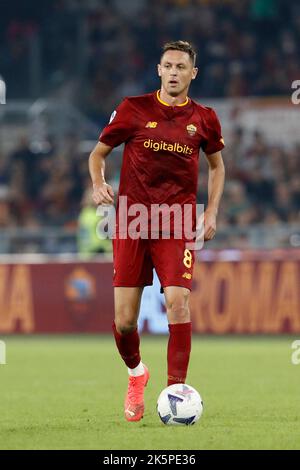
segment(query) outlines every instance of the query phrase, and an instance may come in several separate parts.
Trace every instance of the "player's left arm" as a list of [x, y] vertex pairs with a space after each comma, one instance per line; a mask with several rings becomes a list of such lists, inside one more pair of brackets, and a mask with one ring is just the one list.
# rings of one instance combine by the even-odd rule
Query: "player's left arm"
[[204, 241], [210, 240], [213, 238], [216, 232], [216, 221], [220, 202], [224, 187], [225, 175], [225, 169], [221, 151], [219, 151], [212, 154], [206, 154], [205, 153], [209, 168], [208, 179], [208, 202], [207, 207], [204, 214]]

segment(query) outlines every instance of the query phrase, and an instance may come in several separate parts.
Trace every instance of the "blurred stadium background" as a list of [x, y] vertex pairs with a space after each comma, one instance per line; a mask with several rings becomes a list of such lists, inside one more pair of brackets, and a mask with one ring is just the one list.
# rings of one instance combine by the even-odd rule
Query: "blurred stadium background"
[[[248, 327], [249, 331], [300, 331], [298, 306], [300, 227], [300, 166], [299, 107], [291, 102], [292, 82], [300, 78], [300, 5], [296, 0], [287, 3], [282, 0], [198, 1], [178, 0], [87, 0], [19, 1], [2, 0], [0, 20], [0, 74], [7, 88], [6, 103], [0, 105], [0, 232], [2, 310], [11, 321], [0, 319], [0, 331], [60, 331], [61, 321], [53, 322], [53, 309], [61, 319], [69, 316], [66, 305], [80, 319], [101, 307], [106, 331], [112, 314], [111, 263], [111, 244], [97, 239], [94, 229], [98, 221], [89, 194], [88, 156], [109, 116], [123, 97], [155, 90], [160, 85], [155, 72], [161, 45], [169, 39], [184, 38], [193, 42], [198, 50], [199, 78], [192, 84], [191, 95], [201, 102], [215, 107], [223, 125], [226, 147], [224, 151], [227, 173], [226, 186], [218, 221], [218, 236], [198, 255], [203, 262], [203, 271], [196, 269], [194, 312], [201, 311], [200, 305], [206, 302], [201, 284], [206, 265], [220, 302], [212, 307], [217, 323], [228, 317], [225, 327], [205, 327], [199, 322], [198, 331], [235, 331], [230, 312], [240, 309], [231, 303], [231, 290], [249, 310], [239, 331], [247, 331], [248, 316], [253, 314], [249, 302], [255, 293], [256, 310], [267, 309], [278, 321], [263, 327]], [[117, 148], [111, 156], [107, 168], [107, 180], [117, 189], [119, 180], [122, 148]], [[200, 166], [198, 201], [206, 203], [207, 169], [204, 161]], [[19, 296], [26, 308], [10, 307], [9, 292], [14, 290], [14, 284], [25, 287]], [[149, 293], [145, 309], [158, 311], [158, 323], [163, 309], [160, 296]], [[101, 331], [102, 327], [98, 311], [98, 322], [81, 325], [82, 329]], [[36, 326], [41, 310], [45, 317], [51, 316], [53, 325]], [[66, 331], [79, 328], [67, 322]], [[18, 323], [19, 309], [25, 317]], [[151, 326], [153, 333], [161, 327]], [[264, 298], [267, 289], [269, 301]]]
[[[101, 448], [106, 449], [299, 448], [300, 434], [299, 370], [291, 365], [291, 342], [300, 332], [300, 105], [292, 104], [292, 83], [300, 78], [300, 3], [295, 0], [86, 0], [0, 0], [0, 76], [6, 87], [6, 104], [0, 104], [0, 336], [7, 346], [7, 366], [1, 366], [0, 448]], [[165, 369], [161, 366], [166, 347], [166, 337], [144, 336], [142, 346], [154, 378], [147, 394], [148, 408], [143, 422], [130, 430], [121, 420], [123, 388], [126, 378], [123, 365], [117, 358], [112, 338], [80, 334], [110, 332], [113, 315], [112, 263], [111, 244], [95, 238], [95, 228], [99, 220], [90, 201], [90, 182], [87, 163], [88, 157], [111, 113], [124, 96], [139, 94], [157, 89], [156, 65], [163, 42], [175, 39], [191, 40], [198, 49], [199, 78], [193, 83], [190, 95], [202, 103], [215, 107], [223, 125], [225, 141], [226, 186], [218, 220], [218, 235], [199, 252], [191, 303], [194, 333], [210, 333], [194, 337], [189, 380], [203, 394], [207, 408], [200, 426], [184, 431], [162, 429], [154, 413], [156, 399], [165, 382]], [[145, 289], [139, 326], [141, 331], [154, 333], [167, 333], [166, 314], [156, 278], [153, 288]], [[108, 159], [107, 180], [117, 189], [123, 148], [116, 148]], [[206, 203], [207, 169], [201, 156], [198, 201]], [[225, 333], [266, 334], [290, 333], [275, 338], [227, 336], [216, 338], [212, 335]], [[77, 333], [81, 335], [52, 336], [10, 335], [14, 333]]]

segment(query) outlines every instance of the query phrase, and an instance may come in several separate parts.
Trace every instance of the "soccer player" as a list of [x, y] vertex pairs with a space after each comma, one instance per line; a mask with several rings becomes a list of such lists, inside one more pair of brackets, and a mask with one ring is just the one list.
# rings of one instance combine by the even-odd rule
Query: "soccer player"
[[[208, 202], [204, 215], [204, 240], [212, 240], [216, 231], [216, 218], [224, 184], [224, 166], [221, 154], [224, 144], [219, 121], [213, 109], [202, 106], [188, 97], [189, 84], [196, 78], [198, 70], [195, 66], [196, 53], [192, 45], [184, 41], [175, 41], [164, 45], [158, 69], [161, 85], [159, 90], [145, 95], [125, 98], [111, 117], [109, 124], [103, 130], [89, 160], [90, 173], [93, 185], [93, 197], [96, 204], [110, 205], [114, 203], [114, 192], [105, 180], [105, 159], [115, 146], [125, 143], [119, 191], [119, 196], [127, 196], [127, 211], [133, 204], [142, 203], [148, 208], [155, 204], [178, 205], [183, 208], [185, 204], [196, 205], [199, 150], [204, 150], [209, 166]], [[141, 362], [139, 333], [136, 329], [143, 287], [152, 284], [153, 272], [155, 268], [165, 295], [169, 332], [167, 357], [168, 375], [168, 384], [185, 383], [191, 348], [191, 322], [189, 306], [189, 296], [192, 285], [194, 253], [186, 248], [186, 239], [155, 237], [151, 239], [124, 237], [117, 223], [116, 237], [113, 241], [114, 257], [114, 279], [115, 313], [113, 330], [117, 348], [128, 369], [129, 381], [125, 404], [125, 418], [129, 421], [140, 421], [144, 412], [144, 390], [149, 378], [148, 368]]]

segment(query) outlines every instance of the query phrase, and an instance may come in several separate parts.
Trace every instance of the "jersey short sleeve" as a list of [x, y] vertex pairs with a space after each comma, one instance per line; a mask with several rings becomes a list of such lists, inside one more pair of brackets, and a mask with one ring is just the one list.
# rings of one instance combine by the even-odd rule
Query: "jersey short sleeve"
[[99, 137], [99, 141], [111, 147], [116, 147], [130, 139], [134, 132], [133, 110], [128, 99], [129, 98], [125, 98], [118, 107], [112, 114], [110, 118], [109, 124], [105, 127]]
[[206, 137], [201, 147], [206, 154], [209, 155], [217, 152], [223, 149], [225, 145], [222, 135], [220, 122], [214, 110], [209, 107], [209, 115], [206, 123], [207, 125], [206, 133]]

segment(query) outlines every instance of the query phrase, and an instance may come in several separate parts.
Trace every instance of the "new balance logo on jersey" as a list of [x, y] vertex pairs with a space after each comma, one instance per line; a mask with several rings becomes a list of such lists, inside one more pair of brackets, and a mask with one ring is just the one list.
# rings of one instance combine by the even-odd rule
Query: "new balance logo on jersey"
[[186, 155], [190, 155], [193, 153], [193, 149], [190, 147], [186, 145], [180, 145], [182, 144], [175, 142], [177, 143], [172, 144], [164, 141], [156, 142], [155, 141], [151, 139], [147, 139], [143, 144], [145, 148], [148, 148], [153, 150], [156, 152], [162, 150], [173, 152], [182, 153]]
[[183, 278], [190, 280], [192, 277], [193, 276], [189, 273], [185, 273], [182, 275], [182, 279]]
[[148, 128], [156, 128], [157, 126], [157, 122], [151, 121], [149, 121], [146, 125], [145, 127]]

